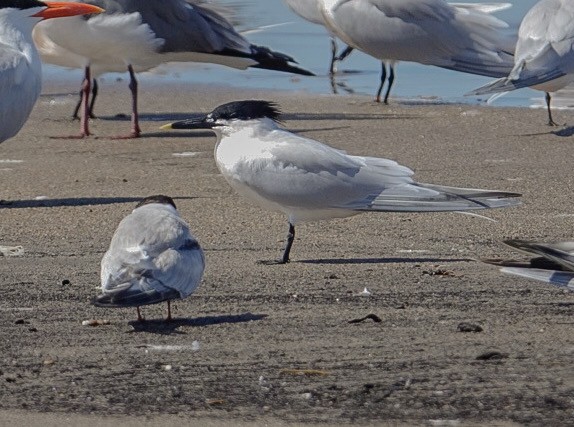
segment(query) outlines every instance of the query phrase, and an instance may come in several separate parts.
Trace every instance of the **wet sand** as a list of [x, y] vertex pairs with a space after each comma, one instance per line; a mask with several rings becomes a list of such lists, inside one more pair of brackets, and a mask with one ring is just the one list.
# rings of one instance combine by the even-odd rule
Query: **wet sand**
[[[79, 125], [68, 118], [76, 99], [76, 86], [48, 84], [30, 119], [18, 136], [0, 145], [0, 174], [2, 179], [0, 245], [23, 247], [21, 255], [1, 257], [0, 343], [1, 423], [36, 425], [332, 425], [569, 425], [574, 418], [573, 327], [574, 294], [539, 283], [501, 275], [496, 268], [476, 259], [521, 257], [499, 243], [508, 238], [559, 240], [574, 237], [572, 128], [547, 128], [545, 111], [393, 101], [391, 106], [375, 105], [369, 97], [308, 95], [304, 93], [260, 92], [171, 85], [141, 88], [142, 139], [118, 140], [107, 137], [127, 132], [129, 106], [125, 82], [102, 85], [92, 128], [95, 136], [84, 140], [56, 139], [49, 137], [77, 133]], [[264, 211], [239, 198], [219, 175], [213, 160], [214, 137], [206, 133], [160, 131], [159, 126], [234, 99], [271, 99], [283, 106], [285, 127], [352, 153], [391, 158], [415, 170], [416, 181], [521, 192], [525, 203], [517, 208], [481, 212], [497, 222], [453, 213], [407, 214], [361, 214], [352, 218], [299, 225], [290, 265], [267, 266], [257, 261], [279, 258], [287, 229], [285, 217]], [[164, 324], [165, 304], [142, 308], [147, 321], [138, 325], [134, 309], [100, 309], [89, 304], [99, 285], [99, 262], [119, 221], [145, 196], [160, 193], [171, 195], [206, 251], [207, 269], [201, 288], [188, 299], [173, 304], [176, 321]], [[458, 332], [462, 321], [482, 327], [482, 332]], [[107, 320], [109, 324], [93, 327], [81, 325], [89, 319]], [[574, 124], [568, 112], [557, 112], [554, 119]], [[382, 320], [348, 323], [373, 313]], [[361, 297], [364, 287], [372, 294]]]

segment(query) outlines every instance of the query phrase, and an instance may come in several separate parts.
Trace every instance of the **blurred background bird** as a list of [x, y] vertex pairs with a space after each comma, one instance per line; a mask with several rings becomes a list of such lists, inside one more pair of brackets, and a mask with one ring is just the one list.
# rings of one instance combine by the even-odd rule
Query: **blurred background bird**
[[218, 7], [204, 0], [89, 0], [90, 3], [104, 7], [107, 11], [99, 17], [67, 19], [59, 25], [42, 24], [35, 29], [34, 38], [41, 56], [45, 62], [66, 67], [85, 69], [82, 87], [82, 106], [80, 138], [90, 135], [88, 120], [90, 113], [88, 98], [90, 93], [92, 77], [108, 72], [128, 71], [130, 78], [129, 86], [132, 96], [131, 129], [127, 137], [138, 137], [140, 133], [137, 96], [138, 90], [135, 73], [151, 69], [167, 62], [202, 62], [218, 64], [239, 69], [260, 68], [310, 76], [312, 73], [297, 66], [293, 58], [265, 47], [253, 45], [242, 35], [236, 31], [231, 23], [219, 12]]
[[548, 125], [553, 126], [557, 125], [552, 116], [551, 105], [551, 93], [560, 90], [574, 81], [574, 3], [570, 0], [541, 0], [530, 9], [522, 20], [519, 30], [514, 62], [514, 66], [508, 75], [472, 91], [467, 95], [477, 95], [504, 92], [527, 87], [545, 92], [545, 98], [548, 117]]
[[32, 40], [33, 27], [43, 20], [85, 14], [91, 14], [103, 12], [102, 8], [81, 3], [44, 2], [36, 0], [3, 0], [0, 4], [0, 142], [12, 137], [17, 134], [27, 120], [41, 91], [41, 62], [36, 49]]

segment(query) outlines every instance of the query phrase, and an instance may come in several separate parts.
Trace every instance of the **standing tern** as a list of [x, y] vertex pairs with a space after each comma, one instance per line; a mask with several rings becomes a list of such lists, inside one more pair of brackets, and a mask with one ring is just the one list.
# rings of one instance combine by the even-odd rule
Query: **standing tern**
[[514, 66], [508, 75], [473, 91], [467, 95], [476, 95], [510, 91], [521, 88], [528, 87], [545, 92], [545, 96], [548, 115], [548, 125], [552, 126], [557, 125], [552, 118], [551, 107], [551, 93], [563, 88], [574, 81], [574, 3], [570, 0], [541, 0], [532, 7], [524, 17], [519, 28], [518, 41], [516, 46]]
[[320, 10], [321, 0], [284, 0], [288, 7], [295, 13], [304, 19], [312, 23], [323, 26], [330, 32], [331, 46], [331, 59], [329, 69], [329, 73], [332, 77], [336, 73], [337, 69], [336, 70], [337, 63], [343, 60], [352, 52], [353, 48], [348, 46], [338, 55], [338, 50], [336, 38], [328, 29], [326, 25], [325, 20]]
[[240, 194], [266, 209], [287, 214], [289, 225], [286, 247], [279, 263], [287, 263], [295, 234], [295, 225], [301, 222], [346, 217], [367, 211], [400, 212], [460, 211], [512, 206], [519, 204], [519, 194], [497, 191], [448, 187], [414, 182], [412, 178], [413, 172], [408, 168], [388, 159], [350, 155], [314, 140], [299, 136], [279, 127], [280, 112], [275, 104], [265, 101], [248, 100], [228, 103], [220, 106], [207, 115], [165, 125], [163, 129], [211, 129], [216, 133], [215, 158], [219, 170], [231, 186]]
[[89, 110], [88, 101], [91, 77], [107, 72], [129, 71], [132, 100], [131, 131], [128, 137], [138, 137], [141, 132], [139, 125], [137, 102], [137, 81], [134, 73], [151, 69], [166, 62], [202, 62], [218, 64], [240, 69], [259, 68], [305, 75], [314, 74], [292, 64], [297, 62], [289, 56], [264, 47], [254, 45], [236, 31], [228, 20], [218, 13], [213, 5], [201, 0], [88, 0], [107, 9], [104, 14], [87, 18], [69, 18], [58, 25], [42, 24], [34, 30], [34, 38], [43, 61], [57, 65], [84, 69], [82, 117], [80, 138], [90, 135], [88, 122]]
[[102, 307], [137, 307], [138, 320], [143, 320], [139, 310], [140, 306], [167, 301], [168, 307], [167, 320], [171, 320], [170, 300], [182, 299], [193, 293], [199, 285], [204, 271], [205, 261], [203, 252], [198, 242], [190, 232], [189, 227], [179, 215], [172, 197], [157, 195], [144, 198], [131, 213], [121, 221], [114, 234], [109, 248], [101, 261], [101, 281], [103, 293], [91, 301], [94, 305]]
[[33, 26], [43, 20], [89, 13], [99, 13], [103, 11], [101, 8], [81, 3], [44, 2], [36, 0], [2, 0], [0, 4], [0, 142], [12, 137], [17, 134], [26, 121], [41, 91], [41, 62], [32, 39]]
[[485, 262], [501, 266], [501, 271], [505, 273], [548, 283], [574, 291], [574, 242], [569, 241], [553, 243], [530, 242], [522, 240], [508, 240], [503, 242], [513, 248], [537, 256], [526, 262], [514, 261], [484, 260]]
[[511, 7], [510, 3], [487, 3], [483, 4], [449, 3], [443, 0], [321, 0], [321, 10], [328, 28], [345, 43], [382, 61], [382, 76], [376, 99], [380, 103], [380, 96], [384, 82], [387, 77], [386, 64], [390, 69], [385, 100], [387, 100], [394, 80], [394, 62], [399, 61], [408, 61], [431, 65], [462, 72], [492, 77], [500, 77], [508, 75], [513, 65], [513, 55], [516, 38], [507, 32], [507, 23], [491, 15], [491, 13]]

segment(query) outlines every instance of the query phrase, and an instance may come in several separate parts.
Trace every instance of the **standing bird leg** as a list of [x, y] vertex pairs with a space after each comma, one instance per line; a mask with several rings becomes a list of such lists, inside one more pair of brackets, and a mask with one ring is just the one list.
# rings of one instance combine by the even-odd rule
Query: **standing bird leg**
[[[137, 93], [138, 89], [138, 85], [132, 65], [131, 64], [127, 67], [130, 75], [130, 82], [129, 87], [131, 91], [132, 95], [132, 102], [131, 125], [131, 132], [130, 136], [133, 138], [136, 138], [140, 136], [141, 132], [139, 125], [139, 119], [137, 103], [138, 99], [138, 95]], [[169, 308], [169, 301], [168, 306]]]
[[[380, 103], [381, 101], [381, 95], [382, 91], [387, 75], [386, 66], [385, 62], [382, 62], [380, 85], [377, 91], [375, 102]], [[388, 100], [393, 82], [395, 77], [393, 65], [389, 65], [389, 73], [388, 84], [387, 88], [383, 102], [384, 104], [388, 105]]]
[[[95, 100], [97, 96], [99, 87], [98, 86], [97, 79], [94, 78], [92, 81], [92, 97], [89, 106], [89, 117], [93, 119], [97, 117], [95, 115], [93, 112], [94, 108]], [[80, 120], [79, 111], [82, 104], [83, 94], [83, 86], [79, 94], [79, 100], [74, 109], [72, 117], [75, 120]]]
[[281, 264], [285, 264], [289, 262], [289, 257], [291, 248], [293, 244], [295, 236], [295, 229], [294, 225], [289, 222], [289, 231], [287, 237], [286, 245], [281, 260], [278, 262]]
[[137, 321], [140, 322], [141, 322], [145, 321], [145, 318], [141, 315], [140, 308], [139, 306], [136, 307], [137, 313]]
[[167, 315], [166, 322], [169, 322], [173, 320], [172, 318], [171, 309], [171, 300], [167, 300], [167, 309], [168, 313]]
[[547, 106], [548, 116], [548, 125], [551, 126], [559, 126], [553, 119], [551, 109], [551, 96], [549, 92], [546, 92], [545, 95], [546, 102]]

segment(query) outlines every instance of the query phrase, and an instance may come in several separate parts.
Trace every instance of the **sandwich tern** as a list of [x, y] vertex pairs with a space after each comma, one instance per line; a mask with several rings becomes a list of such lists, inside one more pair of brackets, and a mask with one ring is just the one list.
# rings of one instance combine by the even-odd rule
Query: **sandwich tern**
[[[492, 77], [502, 77], [508, 75], [513, 65], [513, 55], [516, 39], [514, 35], [506, 32], [508, 27], [507, 23], [491, 15], [494, 12], [510, 7], [510, 3], [448, 3], [443, 0], [321, 0], [321, 10], [328, 28], [345, 43], [382, 61], [381, 83], [375, 100], [380, 102], [381, 90], [388, 73], [388, 85], [385, 97], [387, 101], [394, 79], [394, 63], [398, 61], [408, 61], [431, 65], [462, 72]], [[386, 72], [387, 64], [390, 70]]]
[[138, 307], [167, 301], [168, 309], [167, 320], [171, 320], [170, 300], [186, 298], [196, 290], [200, 283], [205, 267], [204, 253], [195, 237], [191, 234], [188, 224], [179, 216], [172, 198], [162, 195], [145, 197], [129, 215], [120, 222], [114, 234], [109, 247], [101, 262], [101, 281], [102, 293], [91, 302], [95, 305], [102, 307], [137, 307], [138, 320], [143, 320]]
[[89, 136], [88, 118], [90, 114], [88, 102], [91, 78], [106, 72], [121, 72], [127, 70], [130, 76], [129, 86], [132, 96], [131, 130], [128, 137], [138, 137], [141, 133], [138, 117], [137, 88], [136, 72], [149, 70], [167, 62], [202, 62], [218, 64], [240, 69], [259, 68], [305, 75], [314, 75], [308, 71], [293, 65], [296, 61], [289, 56], [264, 47], [253, 45], [233, 28], [232, 24], [218, 12], [214, 5], [201, 0], [90, 0], [90, 3], [104, 7], [106, 12], [98, 16], [65, 20], [58, 25], [41, 24], [34, 30], [34, 38], [43, 61], [57, 65], [83, 69], [85, 73], [82, 88], [82, 109], [80, 137]]
[[408, 168], [388, 159], [350, 155], [314, 140], [296, 135], [279, 126], [280, 112], [276, 105], [270, 102], [257, 100], [231, 102], [220, 106], [207, 115], [165, 125], [163, 129], [211, 129], [216, 133], [215, 158], [217, 166], [228, 183], [240, 194], [265, 209], [281, 212], [287, 215], [289, 226], [286, 246], [279, 263], [287, 263], [294, 238], [296, 224], [301, 222], [346, 217], [367, 211], [399, 212], [462, 211], [519, 205], [520, 194], [487, 190], [449, 187], [415, 182], [412, 178], [413, 172]]
[[81, 3], [46, 2], [35, 0], [5, 0], [0, 3], [0, 142], [16, 135], [25, 123], [41, 91], [41, 62], [32, 39], [33, 26], [44, 20], [54, 18], [102, 12], [101, 8]]
[[548, 117], [548, 125], [553, 126], [557, 125], [552, 118], [551, 107], [551, 93], [563, 88], [574, 81], [574, 3], [570, 0], [540, 0], [527, 13], [520, 24], [514, 60], [514, 66], [508, 75], [472, 91], [466, 95], [478, 95], [510, 91], [521, 88], [528, 87], [545, 92]]

